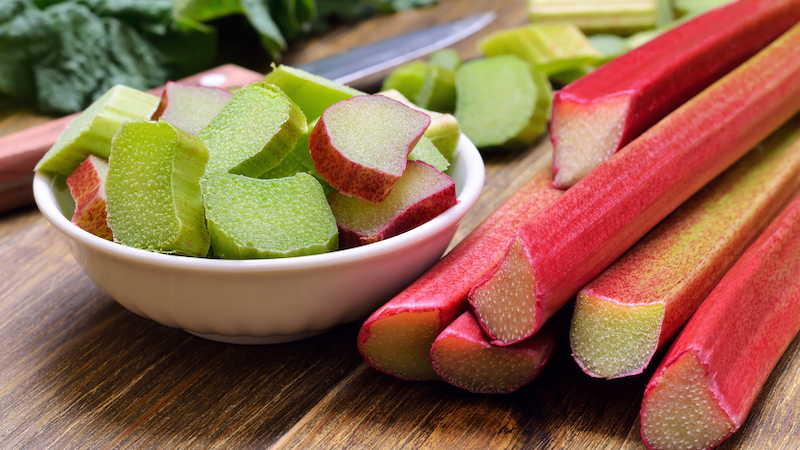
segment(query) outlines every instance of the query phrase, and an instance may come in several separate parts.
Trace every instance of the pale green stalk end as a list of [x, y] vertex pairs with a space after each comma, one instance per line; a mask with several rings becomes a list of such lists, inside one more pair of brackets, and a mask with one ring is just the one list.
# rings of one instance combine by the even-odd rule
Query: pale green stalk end
[[365, 95], [365, 93], [350, 87], [290, 66], [278, 65], [262, 80], [280, 88], [292, 101], [298, 105], [308, 120], [316, 120], [327, 107], [339, 101], [348, 99], [358, 95]]
[[429, 138], [423, 136], [408, 156], [408, 160], [424, 162], [431, 165], [442, 172], [446, 171], [450, 164], [446, 158], [440, 152]]

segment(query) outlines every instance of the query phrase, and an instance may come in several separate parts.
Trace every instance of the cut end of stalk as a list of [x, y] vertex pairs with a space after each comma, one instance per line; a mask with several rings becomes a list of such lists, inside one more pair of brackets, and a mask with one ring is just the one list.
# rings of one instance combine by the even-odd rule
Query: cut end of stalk
[[578, 295], [570, 331], [570, 338], [574, 359], [587, 374], [594, 377], [610, 379], [639, 374], [646, 367], [657, 347], [664, 314], [664, 305], [660, 303], [646, 304], [623, 304], [582, 293]]
[[694, 352], [686, 352], [649, 384], [643, 401], [641, 413], [641, 432], [646, 445], [655, 450], [682, 449], [706, 449], [714, 447], [735, 430], [734, 424], [715, 399], [713, 382]]
[[556, 169], [555, 186], [564, 189], [570, 187], [579, 181], [595, 168], [612, 156], [619, 149], [631, 98], [626, 95], [619, 95], [588, 104], [582, 104], [568, 100], [561, 99], [557, 96], [553, 106], [551, 133], [553, 145], [553, 162]]
[[369, 335], [359, 347], [365, 359], [374, 367], [403, 380], [436, 380], [440, 379], [430, 364], [430, 351], [433, 343], [440, 331], [440, 320], [438, 311], [427, 312], [403, 312], [376, 320], [369, 327]]
[[535, 332], [536, 316], [535, 279], [523, 247], [519, 238], [515, 238], [509, 250], [494, 273], [474, 288], [470, 294], [469, 299], [476, 316], [488, 334], [494, 339], [493, 345], [508, 345], [523, 340]]
[[543, 367], [544, 352], [536, 356], [511, 350], [507, 347], [491, 347], [457, 337], [452, 336], [438, 340], [430, 352], [431, 360], [448, 383], [475, 393], [507, 393], [512, 392], [527, 384], [540, 373]]

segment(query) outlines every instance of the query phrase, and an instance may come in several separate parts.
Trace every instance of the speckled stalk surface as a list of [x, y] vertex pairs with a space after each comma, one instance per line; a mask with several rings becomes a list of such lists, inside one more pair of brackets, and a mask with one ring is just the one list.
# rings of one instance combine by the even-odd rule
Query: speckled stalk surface
[[397, 101], [378, 95], [354, 97], [337, 103], [326, 109], [309, 136], [310, 153], [317, 171], [330, 185], [342, 193], [372, 203], [379, 203], [385, 200], [405, 169], [408, 155], [420, 139], [432, 120], [427, 114], [408, 107]]
[[466, 311], [440, 333], [431, 347], [431, 362], [436, 372], [448, 383], [471, 392], [485, 394], [511, 393], [528, 384], [538, 377], [549, 360], [558, 338], [555, 327], [547, 327], [528, 340], [511, 346], [503, 347], [493, 346], [470, 311]]
[[276, 86], [263, 82], [257, 82], [237, 90], [233, 97], [211, 123], [196, 135], [207, 144], [209, 151], [209, 159], [207, 171], [211, 173], [225, 172], [253, 177], [258, 177], [279, 164], [294, 147], [299, 138], [308, 131], [305, 117], [298, 106], [293, 102]]
[[[401, 379], [418, 380], [438, 379], [429, 361], [429, 351], [437, 335], [467, 308], [467, 295], [471, 287], [495, 266], [501, 259], [509, 242], [518, 228], [544, 207], [557, 199], [563, 192], [552, 187], [552, 170], [547, 170], [536, 174], [521, 188], [492, 213], [441, 260], [412, 284], [372, 314], [365, 322], [358, 335], [358, 347], [364, 358], [372, 367]], [[425, 322], [429, 324], [423, 332], [406, 331], [407, 325], [401, 321], [405, 317], [411, 322]], [[415, 369], [404, 369], [408, 366]]]
[[105, 187], [108, 169], [108, 161], [91, 154], [65, 181], [75, 202], [75, 210], [71, 222], [88, 232], [104, 239], [113, 240], [112, 232], [107, 223], [107, 216]]
[[314, 177], [306, 173], [298, 173], [294, 176], [274, 179], [256, 179], [232, 174], [219, 173], [208, 175], [204, 181], [203, 190], [208, 228], [211, 235], [212, 255], [227, 259], [272, 258], [317, 254], [336, 250], [338, 245], [338, 235], [335, 221], [320, 184]]
[[208, 159], [208, 150], [202, 141], [162, 120], [157, 122], [147, 121], [125, 122], [113, 140], [106, 187], [108, 220], [116, 242], [129, 246], [156, 252], [193, 256], [206, 256], [210, 241], [208, 232], [206, 228], [200, 184]]
[[[584, 286], [607, 267], [678, 206], [791, 117], [800, 106], [800, 30], [799, 24], [763, 51], [678, 109], [627, 146], [613, 158], [600, 166], [519, 230], [508, 252], [499, 266], [471, 290], [470, 301], [481, 324], [499, 345], [506, 345], [528, 338]], [[525, 287], [514, 287], [515, 295], [505, 295], [512, 291], [508, 283], [500, 282], [507, 270], [521, 268], [520, 274], [526, 276]], [[524, 282], [517, 276], [517, 284]]]
[[[646, 388], [641, 411], [642, 436], [649, 448], [661, 449], [676, 448], [679, 441], [690, 443], [697, 439], [705, 445], [694, 448], [715, 446], [742, 425], [760, 391], [778, 360], [800, 330], [800, 207], [800, 197], [797, 197], [753, 244], [713, 290], [689, 321], [667, 353]], [[706, 399], [702, 404], [696, 398]], [[682, 447], [692, 448], [691, 444]]]
[[116, 85], [94, 102], [76, 118], [72, 122], [37, 164], [35, 170], [64, 176], [68, 176], [91, 154], [108, 160], [111, 147], [111, 141], [124, 121], [149, 119], [159, 104], [159, 97], [121, 85]]
[[427, 163], [416, 161], [408, 161], [406, 168], [387, 199], [377, 205], [352, 197], [348, 197], [339, 193], [333, 195], [330, 203], [339, 231], [339, 248], [348, 248], [377, 242], [400, 234], [427, 222], [458, 203], [454, 181], [448, 176]]
[[572, 323], [571, 342], [575, 360], [587, 374], [595, 377], [612, 378], [639, 374], [646, 368], [652, 357], [680, 329], [727, 271], [800, 189], [800, 119], [794, 118], [669, 216], [610, 267], [579, 292]]
[[[752, 56], [800, 20], [800, 3], [796, 0], [741, 0], [709, 12], [668, 31], [649, 42], [603, 65], [591, 73], [566, 86], [555, 94], [550, 136], [553, 143], [557, 185], [565, 188], [571, 186], [591, 170], [675, 109]], [[580, 160], [573, 161], [570, 153], [583, 152], [584, 147], [591, 148], [593, 162], [589, 165]], [[591, 136], [591, 142], [585, 142], [587, 135]]]

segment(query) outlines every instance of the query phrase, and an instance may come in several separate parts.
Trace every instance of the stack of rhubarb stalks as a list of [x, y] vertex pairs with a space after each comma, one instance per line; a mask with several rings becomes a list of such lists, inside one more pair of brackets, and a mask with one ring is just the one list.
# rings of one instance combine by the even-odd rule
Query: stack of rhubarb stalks
[[[566, 183], [554, 183], [552, 170], [538, 174], [483, 222], [432, 269], [368, 318], [358, 336], [358, 347], [369, 365], [398, 378], [410, 380], [442, 380], [476, 393], [510, 393], [533, 380], [542, 371], [565, 327], [550, 318], [577, 296], [569, 335], [576, 363], [591, 377], [614, 378], [639, 374], [665, 349], [666, 354], [646, 389], [641, 412], [642, 437], [650, 449], [713, 448], [740, 427], [776, 362], [800, 329], [800, 118], [791, 119], [800, 108], [800, 0], [741, 0], [695, 18], [599, 68], [556, 94], [551, 127], [556, 174], [567, 169]], [[601, 158], [584, 174], [582, 160]]]

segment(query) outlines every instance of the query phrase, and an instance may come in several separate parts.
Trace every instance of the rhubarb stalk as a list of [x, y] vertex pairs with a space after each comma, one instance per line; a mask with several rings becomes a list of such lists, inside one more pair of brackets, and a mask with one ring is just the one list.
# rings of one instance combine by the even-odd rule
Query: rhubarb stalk
[[609, 62], [557, 92], [554, 99], [551, 132], [557, 186], [564, 188], [570, 187], [617, 151], [679, 106], [752, 56], [800, 20], [800, 0], [741, 0], [709, 12], [668, 31], [649, 42]]
[[470, 294], [470, 302], [481, 324], [497, 345], [506, 345], [528, 338], [574, 295], [677, 207], [773, 131], [800, 109], [800, 25], [797, 25], [757, 55], [669, 115], [568, 191], [519, 230], [499, 266], [474, 287]]
[[410, 380], [430, 380], [439, 378], [429, 362], [431, 346], [438, 334], [467, 308], [467, 293], [473, 285], [499, 262], [508, 243], [516, 231], [526, 219], [560, 196], [562, 191], [552, 188], [552, 170], [548, 169], [537, 174], [489, 216], [438, 263], [410, 286], [371, 315], [362, 326], [358, 338], [358, 347], [367, 362], [373, 367], [398, 378]]
[[593, 377], [614, 378], [638, 374], [646, 368], [654, 354], [680, 329], [727, 271], [800, 189], [800, 118], [795, 118], [674, 212], [578, 294], [570, 335], [574, 358], [585, 372]]
[[640, 416], [642, 437], [650, 449], [702, 449], [714, 447], [738, 429], [744, 421], [760, 391], [778, 360], [800, 330], [800, 211], [800, 197], [797, 197], [754, 243], [715, 288], [693, 316], [671, 347], [646, 388]]

